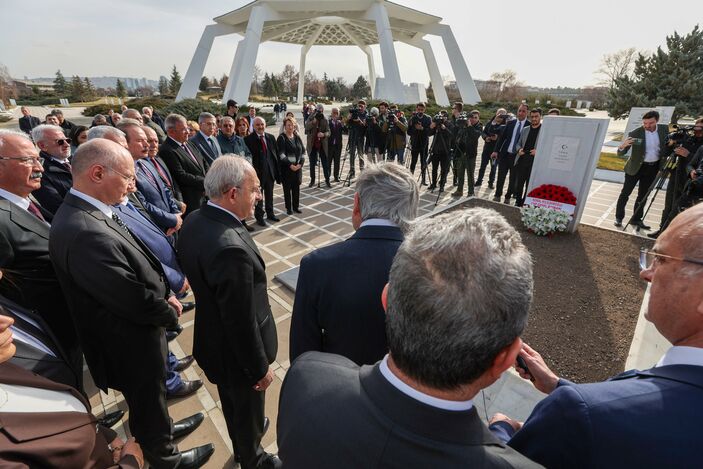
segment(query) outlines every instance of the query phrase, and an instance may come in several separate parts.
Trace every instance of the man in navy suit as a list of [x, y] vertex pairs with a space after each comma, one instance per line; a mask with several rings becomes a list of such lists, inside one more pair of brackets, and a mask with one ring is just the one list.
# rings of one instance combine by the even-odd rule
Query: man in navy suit
[[41, 181], [41, 187], [33, 192], [34, 196], [44, 209], [48, 210], [51, 214], [55, 214], [68, 191], [72, 186], [72, 176], [69, 158], [71, 154], [70, 144], [71, 140], [65, 136], [61, 128], [54, 125], [39, 125], [32, 130], [32, 138], [40, 150], [40, 157], [44, 158], [43, 166], [44, 172]]
[[508, 177], [508, 185], [505, 195], [504, 203], [509, 203], [516, 184], [516, 172], [512, 170], [514, 165], [517, 152], [517, 146], [520, 139], [522, 129], [530, 126], [530, 124], [527, 118], [529, 106], [523, 103], [519, 107], [517, 113], [517, 119], [508, 122], [504, 130], [497, 141], [491, 156], [493, 159], [497, 158], [498, 164], [498, 173], [496, 187], [496, 191], [493, 200], [500, 201], [506, 177]]
[[368, 165], [357, 181], [352, 220], [356, 232], [349, 240], [316, 250], [302, 259], [297, 285], [290, 332], [290, 361], [308, 351], [321, 351], [343, 355], [359, 365], [375, 363], [387, 353], [384, 310], [381, 300], [381, 293], [387, 282], [392, 261], [403, 239], [402, 229], [416, 217], [419, 197], [418, 186], [412, 175], [405, 167], [392, 163], [375, 165]]
[[[642, 252], [640, 277], [652, 285], [645, 318], [673, 345], [653, 368], [644, 371], [632, 370], [600, 383], [574, 384], [559, 378], [548, 368], [539, 354], [526, 345], [521, 352], [537, 389], [549, 394], [534, 410], [522, 428], [515, 433], [508, 444], [530, 458], [548, 467], [696, 467], [700, 465], [700, 421], [703, 396], [703, 276], [703, 205], [698, 205], [677, 216], [651, 249]], [[521, 426], [518, 422], [504, 419], [496, 424], [509, 435]], [[526, 378], [525, 370], [519, 368], [521, 375]]]
[[215, 116], [208, 112], [204, 112], [199, 115], [198, 122], [200, 129], [190, 140], [198, 149], [207, 161], [208, 165], [211, 165], [214, 160], [219, 157], [222, 153], [218, 142], [216, 136], [218, 130]]

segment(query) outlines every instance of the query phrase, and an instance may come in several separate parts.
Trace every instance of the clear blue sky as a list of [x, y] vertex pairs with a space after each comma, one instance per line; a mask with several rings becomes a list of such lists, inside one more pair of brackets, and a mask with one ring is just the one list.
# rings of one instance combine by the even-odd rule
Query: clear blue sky
[[[688, 33], [703, 16], [703, 1], [670, 4], [640, 0], [572, 2], [553, 0], [526, 2], [522, 0], [485, 1], [447, 0], [441, 1], [395, 0], [401, 4], [442, 17], [453, 29], [474, 78], [488, 78], [492, 72], [513, 69], [524, 83], [539, 86], [581, 86], [596, 83], [594, 72], [604, 54], [629, 47], [652, 51], [665, 43], [665, 37], [673, 32]], [[2, 0], [0, 8], [3, 19], [3, 45], [0, 51], [0, 60], [15, 77], [52, 76], [58, 68], [67, 76], [127, 76], [157, 79], [161, 75], [168, 75], [173, 64], [184, 74], [204, 27], [214, 17], [247, 4], [246, 0], [124, 0], [109, 2], [90, 0]], [[341, 76], [350, 81], [367, 72], [365, 56], [357, 48], [313, 47], [308, 55], [307, 68], [320, 76], [326, 71], [331, 77]], [[287, 62], [298, 68], [300, 46], [266, 43], [260, 48], [257, 63], [262, 70], [280, 72]], [[429, 82], [421, 51], [402, 44], [396, 44], [403, 82]], [[228, 73], [239, 36], [217, 38], [205, 72], [209, 76]], [[451, 76], [451, 69], [440, 40], [431, 38], [442, 75]], [[376, 69], [382, 74], [380, 53], [375, 45]]]

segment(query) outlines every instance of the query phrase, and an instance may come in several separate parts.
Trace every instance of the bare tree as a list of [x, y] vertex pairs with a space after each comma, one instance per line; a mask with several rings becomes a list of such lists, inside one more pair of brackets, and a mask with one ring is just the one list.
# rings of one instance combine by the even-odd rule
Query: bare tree
[[284, 91], [288, 93], [294, 92], [297, 87], [298, 79], [298, 73], [293, 65], [289, 64], [285, 65], [281, 74], [281, 78], [283, 82], [284, 86]]
[[254, 65], [253, 81], [251, 91], [254, 94], [258, 94], [260, 90], [260, 85], [263, 73], [261, 69], [258, 65]]
[[599, 78], [598, 84], [603, 86], [612, 87], [616, 79], [626, 77], [632, 77], [635, 62], [639, 53], [636, 48], [632, 47], [631, 48], [623, 49], [610, 54], [605, 54], [601, 60], [600, 67], [594, 72]]
[[499, 90], [496, 96], [496, 101], [509, 101], [521, 97], [521, 95], [524, 91], [524, 85], [517, 77], [517, 73], [513, 70], [507, 69], [502, 72], [495, 72], [491, 74], [490, 79], [501, 83], [498, 89]]

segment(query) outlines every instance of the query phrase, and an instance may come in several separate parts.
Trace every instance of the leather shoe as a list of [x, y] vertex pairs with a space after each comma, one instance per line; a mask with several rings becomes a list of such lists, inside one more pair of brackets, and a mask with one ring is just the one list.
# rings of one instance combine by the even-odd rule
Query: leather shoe
[[647, 234], [647, 238], [648, 237], [652, 239], [657, 239], [661, 233], [661, 230], [658, 230], [652, 233]]
[[288, 215], [292, 215], [293, 213], [294, 212], [290, 209], [287, 209], [286, 212]]
[[252, 232], [255, 231], [255, 228], [251, 226], [246, 223], [246, 220], [242, 220], [242, 223], [245, 228], [248, 232]]
[[294, 212], [300, 214], [302, 214], [302, 211], [299, 209], [293, 209]]
[[204, 415], [202, 412], [198, 412], [198, 413], [174, 423], [173, 426], [173, 439], [177, 439], [185, 436], [193, 432], [202, 423], [204, 419]]
[[181, 452], [181, 459], [178, 465], [178, 469], [194, 469], [202, 467], [209, 459], [214, 452], [214, 444], [207, 444]]
[[179, 372], [180, 372], [186, 369], [192, 365], [194, 361], [194, 356], [193, 358], [192, 354], [181, 359], [178, 359], [174, 368], [174, 371]]
[[166, 337], [168, 342], [172, 341], [173, 340], [183, 331], [183, 328], [179, 323], [175, 328], [166, 330]]
[[283, 464], [276, 454], [266, 453], [256, 468], [265, 469], [278, 469], [283, 467]]
[[182, 308], [182, 312], [184, 313], [192, 310], [195, 308], [196, 304], [195, 302], [181, 302]]
[[622, 219], [616, 219], [614, 223], [614, 226], [621, 228], [623, 226], [622, 223]]
[[266, 223], [263, 218], [260, 219], [257, 219], [256, 223], [260, 226], [265, 227], [269, 226]]
[[[110, 428], [118, 423], [123, 417], [125, 412], [122, 410], [117, 410], [117, 411], [105, 414], [105, 416], [97, 420], [99, 424], [105, 427]], [[265, 422], [265, 429], [266, 427], [266, 420]]]
[[203, 384], [201, 380], [194, 380], [190, 381], [184, 380], [181, 386], [176, 390], [167, 394], [167, 399], [182, 398], [190, 395], [196, 392]]
[[274, 215], [270, 215], [266, 217], [268, 218], [267, 219], [274, 222], [278, 222], [281, 220]]
[[631, 221], [631, 224], [639, 229], [644, 230], [650, 230], [651, 228], [650, 226], [643, 224], [645, 223], [641, 220], [636, 220], [638, 221]]
[[495, 202], [500, 202], [500, 196], [494, 196], [492, 200]]

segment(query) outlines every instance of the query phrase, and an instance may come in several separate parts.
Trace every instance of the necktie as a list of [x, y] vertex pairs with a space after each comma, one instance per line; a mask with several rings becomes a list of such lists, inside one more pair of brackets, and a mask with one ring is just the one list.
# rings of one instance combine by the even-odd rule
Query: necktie
[[133, 240], [139, 244], [136, 240], [132, 233], [127, 226], [123, 221], [117, 214], [117, 213], [113, 211], [112, 216], [112, 218], [124, 232], [126, 232], [129, 237]]
[[262, 148], [262, 155], [265, 156], [267, 155], [267, 147], [265, 137], [266, 136], [262, 135], [260, 137]]
[[171, 183], [168, 177], [163, 169], [158, 162], [155, 157], [150, 157], [149, 159], [155, 168], [157, 172], [163, 181], [169, 188], [171, 187]]
[[516, 148], [519, 142], [521, 132], [522, 128], [522, 124], [519, 120], [516, 125], [517, 129], [517, 131], [511, 153], [516, 153]]
[[221, 155], [220, 151], [219, 146], [214, 137], [210, 136], [208, 139], [210, 143], [210, 145], [213, 151], [213, 153], [216, 157]]
[[71, 172], [71, 167], [70, 163], [66, 162], [64, 163], [60, 163], [62, 167], [68, 171], [69, 172]]
[[199, 166], [198, 160], [197, 159], [193, 154], [187, 144], [188, 143], [183, 143], [182, 146], [194, 162]]
[[34, 202], [30, 201], [29, 204], [28, 211], [42, 221], [46, 221], [37, 205]]
[[141, 171], [149, 180], [156, 189], [160, 189], [157, 182], [154, 176], [144, 164], [141, 160], [137, 160], [137, 165], [138, 167]]

